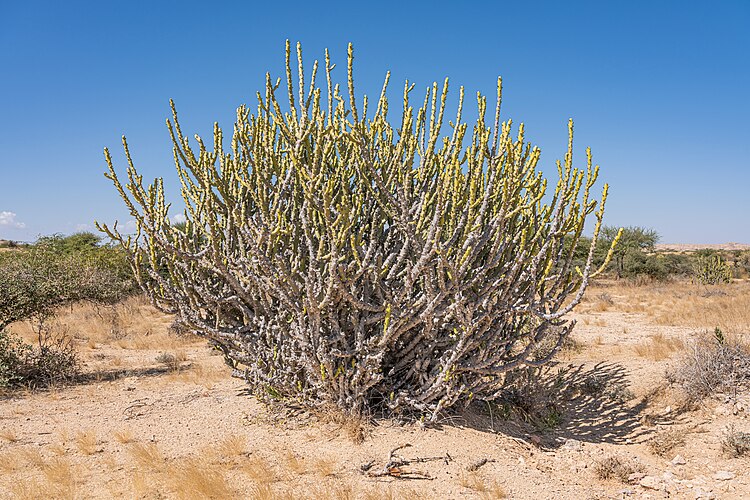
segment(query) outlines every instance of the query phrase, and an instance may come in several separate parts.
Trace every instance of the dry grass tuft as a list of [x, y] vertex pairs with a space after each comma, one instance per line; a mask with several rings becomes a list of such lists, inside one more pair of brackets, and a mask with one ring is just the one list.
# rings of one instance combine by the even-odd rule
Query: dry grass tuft
[[0, 439], [1, 439], [9, 443], [15, 443], [20, 441], [20, 437], [11, 429], [6, 429], [1, 431], [0, 432]]
[[98, 447], [98, 439], [95, 431], [91, 430], [87, 431], [83, 431], [78, 433], [75, 440], [75, 444], [79, 451], [85, 455], [91, 455], [95, 453], [103, 451], [102, 449]]
[[241, 471], [243, 472], [254, 482], [260, 485], [277, 482], [279, 478], [276, 473], [267, 460], [258, 456], [253, 456], [242, 464]]
[[665, 457], [675, 448], [684, 444], [685, 442], [686, 431], [678, 428], [674, 428], [658, 433], [648, 441], [648, 445], [651, 452], [658, 456]]
[[360, 445], [365, 439], [368, 433], [368, 420], [365, 416], [351, 414], [343, 411], [339, 408], [332, 406], [324, 406], [316, 411], [315, 415], [320, 422], [335, 425], [337, 433], [344, 433], [353, 442]]
[[227, 379], [230, 375], [229, 371], [221, 367], [207, 366], [198, 362], [193, 362], [190, 366], [177, 371], [173, 371], [167, 376], [162, 378], [165, 384], [177, 382], [198, 385], [202, 386], [207, 389], [211, 390], [216, 382]]
[[269, 483], [262, 483], [256, 484], [251, 487], [250, 492], [249, 498], [253, 500], [276, 500], [283, 497], [281, 496], [281, 492], [275, 491]]
[[79, 471], [75, 470], [68, 459], [60, 458], [55, 458], [48, 462], [42, 460], [36, 467], [42, 471], [41, 481], [35, 478], [19, 481], [12, 481], [10, 490], [13, 499], [37, 499], [41, 498], [72, 499], [80, 497], [79, 485], [81, 480]]
[[638, 356], [656, 361], [660, 361], [669, 358], [674, 352], [684, 348], [684, 342], [677, 338], [664, 336], [662, 333], [657, 333], [650, 336], [649, 340], [633, 347], [634, 351]]
[[494, 481], [491, 481], [484, 478], [478, 473], [473, 472], [471, 473], [466, 473], [461, 476], [459, 481], [462, 486], [474, 491], [479, 494], [480, 498], [485, 499], [496, 499], [507, 498], [507, 494], [500, 484]]
[[632, 473], [643, 472], [644, 469], [642, 465], [631, 460], [621, 458], [617, 456], [609, 456], [595, 463], [594, 471], [599, 479], [605, 480], [614, 479], [624, 483], [628, 483], [628, 478]]
[[49, 496], [52, 498], [75, 498], [78, 488], [78, 482], [79, 474], [75, 470], [68, 459], [58, 457], [53, 459], [41, 469], [47, 482], [51, 487], [54, 494]]
[[6, 474], [17, 471], [21, 467], [22, 463], [18, 454], [13, 451], [7, 451], [7, 452], [0, 454], [0, 471]]
[[222, 440], [216, 447], [216, 451], [223, 457], [230, 458], [241, 456], [247, 454], [247, 440], [245, 436], [235, 435], [230, 435]]
[[45, 463], [45, 459], [37, 448], [25, 448], [17, 452], [20, 459], [24, 461], [29, 465], [30, 465], [34, 468], [41, 468]]
[[179, 461], [169, 467], [167, 480], [175, 492], [178, 498], [189, 499], [218, 499], [231, 498], [235, 496], [227, 481], [222, 468], [213, 466], [208, 461], [195, 458], [187, 458]]
[[58, 456], [62, 456], [66, 455], [68, 450], [67, 449], [64, 444], [60, 443], [56, 443], [49, 446], [48, 449], [53, 453]]
[[140, 443], [135, 443], [130, 446], [128, 451], [136, 463], [137, 465], [155, 472], [162, 472], [166, 467], [166, 459], [155, 443], [148, 443], [144, 444]]
[[311, 468], [314, 473], [322, 477], [333, 476], [338, 467], [338, 463], [335, 459], [328, 457], [322, 457], [314, 460]]
[[308, 467], [304, 459], [299, 457], [292, 452], [287, 450], [283, 455], [284, 462], [286, 469], [291, 471], [296, 475], [302, 475], [308, 472]]
[[165, 366], [170, 370], [174, 372], [181, 370], [182, 364], [188, 360], [186, 352], [183, 350], [178, 350], [173, 353], [167, 352], [163, 352], [158, 355], [155, 360]]
[[134, 442], [134, 437], [132, 433], [129, 429], [122, 429], [124, 430], [114, 432], [113, 436], [114, 436], [115, 440], [122, 444], [128, 444]]

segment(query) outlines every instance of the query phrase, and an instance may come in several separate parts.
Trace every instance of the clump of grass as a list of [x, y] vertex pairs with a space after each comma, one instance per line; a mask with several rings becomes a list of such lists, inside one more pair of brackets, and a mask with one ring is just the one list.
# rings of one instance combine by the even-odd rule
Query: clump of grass
[[658, 433], [648, 441], [649, 450], [656, 455], [663, 457], [667, 456], [673, 449], [684, 444], [685, 442], [686, 431], [678, 428]]
[[247, 451], [247, 441], [246, 437], [237, 435], [230, 435], [221, 441], [216, 448], [217, 452], [223, 456], [229, 458], [245, 455]]
[[735, 391], [750, 380], [750, 348], [744, 343], [734, 337], [726, 335], [717, 327], [712, 334], [705, 333], [690, 347], [687, 353], [674, 370], [666, 375], [669, 381], [681, 385], [689, 401], [698, 402], [716, 393], [731, 390]]
[[0, 438], [9, 443], [15, 443], [19, 441], [20, 439], [16, 433], [11, 429], [6, 429], [1, 431], [0, 432]]
[[159, 363], [162, 364], [172, 371], [179, 371], [181, 367], [183, 362], [187, 361], [187, 355], [183, 350], [179, 350], [174, 353], [163, 352], [158, 355], [155, 360]]
[[21, 461], [19, 455], [14, 452], [10, 451], [5, 453], [0, 454], [0, 470], [5, 474], [13, 472], [17, 470], [21, 467]]
[[171, 466], [168, 471], [168, 481], [179, 498], [189, 499], [198, 498], [215, 499], [230, 498], [235, 497], [235, 492], [231, 489], [221, 468], [213, 466], [205, 460], [194, 458], [187, 458], [179, 461]]
[[734, 458], [744, 456], [750, 452], [750, 433], [738, 431], [731, 425], [724, 434], [722, 441], [722, 449], [724, 453]]
[[490, 481], [484, 478], [479, 473], [473, 472], [475, 473], [467, 473], [461, 476], [459, 481], [462, 486], [478, 493], [479, 497], [483, 499], [498, 499], [507, 498], [507, 494], [500, 484], [494, 481]]
[[114, 432], [113, 436], [119, 443], [124, 444], [128, 444], [134, 442], [134, 437], [132, 433], [129, 429], [122, 429], [124, 430]]
[[166, 461], [161, 451], [155, 443], [148, 443], [144, 444], [140, 443], [133, 443], [129, 449], [129, 453], [136, 463], [140, 466], [155, 472], [159, 472], [164, 470], [166, 466]]
[[306, 464], [304, 459], [299, 457], [292, 452], [287, 450], [284, 454], [283, 457], [285, 461], [286, 468], [294, 473], [294, 474], [299, 475], [305, 474], [308, 470], [308, 466]]
[[665, 359], [671, 356], [675, 352], [685, 347], [683, 341], [677, 338], [664, 336], [662, 333], [657, 333], [650, 336], [649, 340], [637, 345], [633, 348], [638, 356], [657, 361]]
[[85, 455], [91, 455], [100, 451], [102, 451], [98, 446], [98, 440], [97, 436], [95, 432], [90, 430], [91, 431], [83, 431], [78, 433], [75, 440], [76, 445], [79, 451]]
[[615, 479], [626, 484], [630, 475], [636, 473], [643, 472], [644, 469], [642, 465], [629, 459], [624, 459], [617, 456], [608, 456], [596, 462], [594, 470], [598, 478], [604, 480]]
[[277, 474], [267, 461], [261, 457], [257, 456], [253, 456], [247, 461], [242, 464], [241, 470], [255, 483], [261, 485], [275, 482], [279, 480]]
[[321, 457], [313, 461], [313, 470], [318, 476], [324, 477], [333, 476], [337, 468], [338, 464], [335, 459], [328, 457]]
[[353, 442], [360, 445], [365, 439], [368, 432], [368, 425], [367, 418], [361, 415], [354, 414], [343, 411], [339, 408], [332, 406], [324, 406], [316, 411], [316, 416], [321, 422], [333, 424], [337, 426], [337, 431], [346, 435]]

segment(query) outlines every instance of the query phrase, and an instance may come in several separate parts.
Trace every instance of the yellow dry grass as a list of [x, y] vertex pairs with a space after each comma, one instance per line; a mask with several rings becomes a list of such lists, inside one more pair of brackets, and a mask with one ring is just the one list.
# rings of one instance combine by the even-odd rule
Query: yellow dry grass
[[218, 499], [231, 498], [235, 495], [225, 476], [225, 471], [223, 467], [213, 465], [208, 460], [192, 457], [178, 460], [166, 470], [166, 480], [179, 498], [188, 499]]
[[633, 347], [633, 349], [638, 356], [656, 361], [660, 361], [668, 358], [674, 353], [684, 348], [684, 343], [681, 339], [673, 337], [668, 337], [660, 333], [650, 335], [649, 339]]
[[9, 443], [15, 443], [19, 441], [20, 437], [11, 429], [5, 429], [0, 432], [0, 439], [1, 439]]
[[113, 434], [114, 439], [122, 444], [128, 444], [134, 442], [134, 437], [132, 433], [129, 429], [124, 429], [119, 431], [115, 431]]
[[243, 463], [240, 469], [247, 476], [255, 483], [260, 485], [277, 482], [279, 478], [276, 473], [267, 460], [262, 457], [255, 455]]
[[[689, 282], [655, 283], [639, 286], [630, 285], [624, 281], [618, 282], [600, 283], [590, 290], [586, 300], [579, 308], [579, 312], [595, 312], [599, 301], [596, 297], [605, 293], [613, 300], [609, 310], [618, 312], [644, 314], [655, 324], [661, 325], [689, 327], [704, 330], [719, 327], [724, 331], [737, 333], [750, 331], [750, 281], [745, 280], [723, 285], [705, 286]], [[599, 318], [588, 320], [596, 324]]]
[[[143, 296], [137, 294], [114, 306], [98, 306], [90, 304], [77, 304], [58, 310], [55, 319], [50, 324], [54, 327], [67, 329], [80, 343], [78, 347], [86, 351], [98, 350], [103, 346], [116, 345], [123, 349], [170, 349], [196, 343], [195, 337], [186, 336], [180, 337], [170, 333], [169, 327], [173, 318], [152, 308]], [[21, 322], [11, 326], [11, 330], [28, 342], [35, 342], [36, 335], [30, 322]]]
[[496, 499], [507, 498], [507, 494], [500, 484], [492, 480], [489, 480], [483, 477], [477, 472], [465, 473], [460, 478], [459, 483], [464, 487], [474, 491], [483, 499]]
[[81, 453], [85, 455], [91, 455], [101, 450], [98, 446], [98, 439], [95, 430], [80, 431], [76, 436], [75, 441], [76, 446]]
[[128, 452], [136, 464], [139, 468], [147, 469], [153, 472], [160, 472], [164, 471], [167, 465], [164, 455], [155, 443], [134, 443], [129, 446]]

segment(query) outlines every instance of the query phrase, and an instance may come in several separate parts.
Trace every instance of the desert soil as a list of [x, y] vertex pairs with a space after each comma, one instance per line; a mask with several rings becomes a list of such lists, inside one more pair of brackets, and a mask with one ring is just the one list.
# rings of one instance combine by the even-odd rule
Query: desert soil
[[[116, 313], [83, 307], [61, 313], [59, 323], [77, 338], [86, 376], [79, 384], [41, 391], [12, 394], [0, 400], [0, 498], [15, 498], [527, 498], [540, 499], [649, 498], [750, 498], [749, 458], [731, 458], [721, 448], [729, 427], [750, 432], [747, 394], [718, 395], [695, 407], [684, 409], [679, 388], [667, 385], [665, 376], [699, 335], [720, 325], [728, 335], [746, 332], [750, 283], [737, 283], [718, 289], [700, 289], [690, 284], [644, 287], [602, 284], [592, 288], [576, 314], [575, 342], [551, 369], [545, 383], [581, 390], [550, 390], [555, 418], [543, 425], [516, 412], [505, 415], [479, 404], [430, 426], [387, 420], [361, 424], [326, 412], [313, 415], [297, 409], [271, 410], [252, 398], [242, 380], [230, 378], [221, 356], [198, 339], [175, 336], [167, 331], [170, 319], [135, 300]], [[407, 445], [393, 453], [408, 459], [425, 459], [402, 468], [403, 477], [379, 476], [393, 449]], [[15, 331], [30, 338], [31, 332], [22, 324]]]

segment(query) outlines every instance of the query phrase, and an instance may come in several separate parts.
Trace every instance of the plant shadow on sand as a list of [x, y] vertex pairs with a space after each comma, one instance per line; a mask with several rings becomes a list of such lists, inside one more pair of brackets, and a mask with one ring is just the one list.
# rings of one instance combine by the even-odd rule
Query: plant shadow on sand
[[515, 384], [497, 399], [491, 402], [475, 402], [461, 414], [444, 419], [442, 425], [472, 428], [476, 430], [503, 434], [538, 447], [552, 449], [560, 447], [570, 440], [593, 443], [626, 444], [645, 441], [653, 432], [643, 424], [643, 416], [654, 394], [649, 394], [637, 400], [628, 387], [627, 370], [620, 364], [603, 362], [589, 367], [585, 365], [551, 366], [525, 380]]

